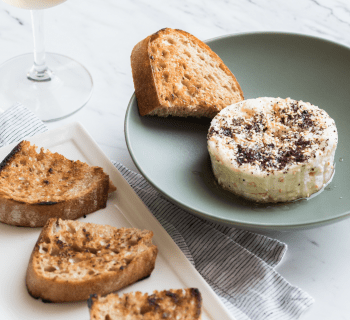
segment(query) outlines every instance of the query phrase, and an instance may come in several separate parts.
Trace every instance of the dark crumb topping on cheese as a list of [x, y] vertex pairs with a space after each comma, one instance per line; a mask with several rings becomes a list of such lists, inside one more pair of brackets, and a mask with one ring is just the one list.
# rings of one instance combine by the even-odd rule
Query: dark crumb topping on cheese
[[[233, 118], [223, 116], [219, 114], [216, 121], [210, 128], [208, 134], [208, 140], [213, 136], [218, 136], [227, 145], [231, 144], [235, 152], [235, 157], [233, 160], [237, 162], [239, 166], [246, 163], [258, 167], [262, 170], [269, 172], [272, 170], [288, 170], [287, 166], [290, 165], [308, 162], [310, 158], [316, 157], [316, 151], [320, 150], [324, 151], [324, 145], [328, 146], [328, 138], [326, 142], [322, 136], [327, 126], [325, 119], [329, 117], [327, 113], [321, 109], [317, 108], [306, 108], [304, 103], [293, 100], [287, 100], [287, 104], [271, 101], [270, 102], [273, 106], [272, 111], [266, 114], [262, 112], [253, 114], [250, 118], [240, 117]], [[334, 121], [328, 126], [335, 126]], [[312, 139], [307, 138], [311, 133]]]

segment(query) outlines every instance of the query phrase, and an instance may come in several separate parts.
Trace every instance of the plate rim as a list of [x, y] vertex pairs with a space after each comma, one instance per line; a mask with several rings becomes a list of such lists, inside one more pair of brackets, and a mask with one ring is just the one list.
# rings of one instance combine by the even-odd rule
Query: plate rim
[[[152, 180], [146, 173], [136, 159], [130, 143], [128, 120], [129, 120], [134, 99], [137, 105], [136, 95], [134, 91], [129, 101], [126, 110], [124, 120], [124, 136], [129, 153], [136, 167], [142, 175], [159, 193], [163, 195], [173, 203], [186, 210], [200, 217], [239, 228], [251, 230], [264, 230], [285, 231], [307, 229], [314, 228], [333, 223], [338, 222], [347, 218], [350, 218], [350, 209], [347, 211], [335, 217], [327, 218], [320, 220], [303, 223], [289, 223], [285, 224], [263, 223], [258, 224], [254, 223], [235, 221], [221, 218], [207, 212], [197, 210], [179, 201], [172, 196], [166, 193], [159, 187]], [[255, 32], [234, 33], [216, 37], [203, 41], [208, 45], [212, 42], [218, 40], [235, 37], [261, 35], [272, 35], [289, 36], [307, 38], [323, 42], [329, 45], [335, 45], [347, 50], [348, 50], [350, 56], [350, 47], [334, 41], [311, 35], [299, 33], [264, 31]]]
[[244, 36], [263, 35], [274, 35], [289, 36], [302, 37], [329, 43], [330, 44], [342, 47], [349, 50], [350, 49], [350, 45], [348, 46], [344, 44], [336, 42], [332, 40], [313, 35], [301, 33], [292, 32], [264, 31], [253, 31], [251, 32], [246, 32], [232, 33], [207, 39], [207, 40], [202, 41], [207, 44], [214, 41], [223, 39], [227, 38]]

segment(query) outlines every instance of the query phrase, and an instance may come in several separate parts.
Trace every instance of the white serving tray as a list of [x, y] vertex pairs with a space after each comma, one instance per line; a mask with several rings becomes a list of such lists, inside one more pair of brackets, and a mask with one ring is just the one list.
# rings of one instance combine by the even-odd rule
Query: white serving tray
[[[150, 292], [173, 288], [197, 287], [202, 294], [203, 302], [203, 314], [202, 319], [217, 319], [221, 320], [233, 318], [215, 293], [186, 258], [182, 252], [160, 224], [154, 217], [126, 181], [82, 126], [77, 122], [27, 139], [38, 146], [46, 148], [54, 152], [58, 152], [70, 159], [83, 161], [91, 165], [101, 166], [117, 187], [117, 191], [110, 196], [106, 208], [79, 219], [84, 222], [90, 222], [110, 225], [116, 227], [136, 227], [142, 229], [148, 229], [154, 232], [154, 242], [158, 247], [159, 251], [154, 271], [150, 277], [119, 291], [121, 293], [133, 291]], [[62, 319], [66, 320], [89, 319], [89, 313], [86, 301], [80, 302], [58, 304], [52, 303], [44, 303], [31, 297], [26, 290], [25, 277], [27, 266], [31, 253], [42, 228], [26, 228], [11, 226], [0, 223], [0, 319], [10, 320], [15, 319], [37, 320]], [[11, 151], [15, 144], [0, 148], [0, 162]]]

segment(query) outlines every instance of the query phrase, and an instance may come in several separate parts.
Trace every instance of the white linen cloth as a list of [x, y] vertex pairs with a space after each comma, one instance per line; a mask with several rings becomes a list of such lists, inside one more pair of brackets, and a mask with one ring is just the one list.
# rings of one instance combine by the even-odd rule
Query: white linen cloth
[[[181, 249], [190, 261], [219, 296], [230, 311], [237, 320], [297, 320], [315, 301], [304, 291], [290, 284], [274, 269], [281, 261], [287, 250], [287, 245], [277, 240], [250, 232], [226, 226], [199, 218], [174, 205], [156, 191], [141, 175], [131, 171], [118, 162], [112, 162]], [[17, 104], [0, 115], [0, 147], [46, 131], [46, 126], [34, 114], [21, 104]]]

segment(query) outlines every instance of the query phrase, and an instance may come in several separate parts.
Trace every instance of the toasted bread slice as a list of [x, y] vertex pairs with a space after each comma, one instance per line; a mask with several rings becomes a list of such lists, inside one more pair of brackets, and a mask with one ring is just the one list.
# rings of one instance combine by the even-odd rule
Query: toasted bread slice
[[165, 117], [169, 115], [185, 117], [189, 116], [213, 118], [219, 111], [229, 105], [240, 101], [244, 99], [242, 90], [234, 75], [217, 55], [204, 43], [192, 35], [184, 31], [165, 28], [139, 42], [134, 48], [131, 55], [131, 62], [134, 85], [140, 115], [155, 115]]
[[138, 320], [145, 319], [149, 320], [164, 319], [191, 320], [201, 319], [201, 308], [202, 302], [201, 295], [198, 289], [189, 288], [174, 290], [156, 291], [151, 295], [139, 292], [133, 293], [128, 293], [121, 296], [117, 294], [110, 294], [105, 297], [101, 297], [94, 295], [89, 298], [88, 303], [90, 311], [90, 320]]
[[41, 298], [47, 301], [56, 302], [87, 300], [92, 293], [103, 295], [116, 291], [150, 275], [154, 268], [158, 249], [152, 242], [153, 233], [146, 230], [142, 231], [134, 228], [123, 228], [119, 229], [106, 225], [100, 225], [76, 221], [56, 219], [52, 218], [48, 220], [39, 237], [31, 256], [27, 271], [26, 282], [28, 291], [34, 298]]
[[104, 173], [101, 167], [92, 167], [80, 161], [72, 161], [57, 153], [52, 153], [48, 150], [41, 149], [37, 154], [36, 146], [27, 141], [21, 141], [0, 164], [0, 221], [11, 225], [35, 227], [43, 226], [49, 217], [58, 217], [66, 219], [74, 219], [106, 207], [108, 192], [116, 189], [110, 184], [108, 175]]

